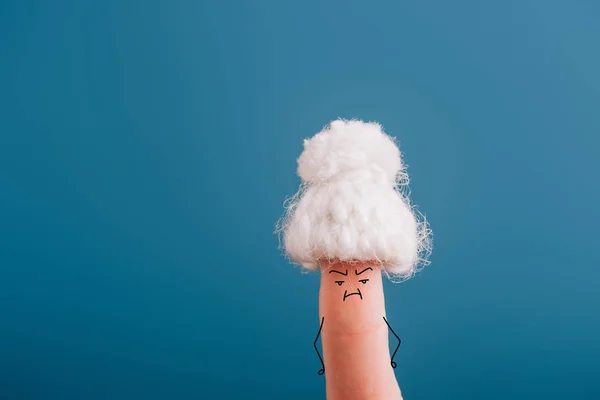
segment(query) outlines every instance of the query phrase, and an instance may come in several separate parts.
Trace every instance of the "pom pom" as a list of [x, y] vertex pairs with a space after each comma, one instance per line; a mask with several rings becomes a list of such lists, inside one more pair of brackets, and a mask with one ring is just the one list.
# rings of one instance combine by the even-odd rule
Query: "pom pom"
[[392, 138], [385, 134], [379, 124], [371, 122], [366, 123], [358, 120], [336, 120], [312, 138], [304, 140], [304, 150], [298, 160], [298, 174], [305, 183], [317, 183], [342, 176], [346, 173], [354, 171], [361, 171], [381, 174], [383, 179], [389, 182], [394, 182], [402, 167], [399, 149]]
[[283, 244], [289, 257], [309, 270], [318, 269], [322, 260], [355, 261], [378, 261], [389, 276], [407, 279], [414, 275], [419, 266], [426, 265], [431, 248], [430, 230], [425, 220], [410, 204], [409, 198], [399, 190], [408, 182], [400, 151], [394, 139], [384, 133], [380, 124], [355, 120], [336, 120], [311, 139], [305, 140], [303, 152], [298, 160], [298, 173], [304, 183], [296, 195], [287, 201], [285, 214], [279, 222], [278, 232], [283, 233]]

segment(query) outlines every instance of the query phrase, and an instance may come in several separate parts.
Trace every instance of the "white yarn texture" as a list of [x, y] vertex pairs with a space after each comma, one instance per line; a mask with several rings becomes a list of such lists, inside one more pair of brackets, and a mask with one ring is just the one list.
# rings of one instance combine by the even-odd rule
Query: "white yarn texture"
[[402, 280], [412, 277], [420, 267], [426, 265], [431, 249], [430, 231], [424, 218], [410, 204], [407, 188], [408, 178], [399, 149], [394, 139], [386, 134], [378, 123], [355, 120], [335, 120], [312, 138], [304, 140], [304, 150], [298, 160], [298, 174], [303, 182], [297, 194], [286, 202], [286, 211], [279, 223], [278, 231], [283, 234], [283, 244], [288, 257], [310, 270], [318, 269], [322, 260], [357, 261], [377, 261], [391, 278], [396, 277]]

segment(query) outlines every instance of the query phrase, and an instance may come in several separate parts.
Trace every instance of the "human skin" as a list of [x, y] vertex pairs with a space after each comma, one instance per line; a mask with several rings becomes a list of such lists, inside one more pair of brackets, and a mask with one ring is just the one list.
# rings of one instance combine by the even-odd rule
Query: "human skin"
[[351, 263], [345, 262], [326, 261], [321, 264], [321, 281], [319, 297], [320, 330], [323, 352], [324, 371], [326, 379], [326, 395], [328, 400], [403, 400], [393, 371], [388, 344], [388, 327], [385, 312], [385, 305], [381, 269], [376, 263], [362, 262]]

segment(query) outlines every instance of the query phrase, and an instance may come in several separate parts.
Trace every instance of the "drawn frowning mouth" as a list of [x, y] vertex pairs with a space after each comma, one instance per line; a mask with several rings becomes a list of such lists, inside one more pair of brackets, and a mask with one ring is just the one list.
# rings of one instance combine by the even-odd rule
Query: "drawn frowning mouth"
[[348, 296], [349, 297], [353, 295], [358, 295], [362, 301], [362, 295], [360, 291], [361, 290], [357, 288], [357, 292], [355, 292], [348, 294], [346, 289], [345, 291], [343, 299], [344, 302]]

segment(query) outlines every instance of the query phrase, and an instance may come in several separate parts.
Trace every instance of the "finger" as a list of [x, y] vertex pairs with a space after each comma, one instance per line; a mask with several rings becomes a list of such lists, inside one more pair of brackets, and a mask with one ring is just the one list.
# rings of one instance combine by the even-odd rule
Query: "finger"
[[388, 341], [388, 329], [383, 317], [385, 317], [385, 306], [381, 271], [377, 263], [358, 263], [324, 262], [321, 266], [321, 282], [319, 298], [319, 312], [324, 321], [321, 334], [325, 369], [327, 400], [377, 399], [397, 400], [402, 398], [391, 364]]

